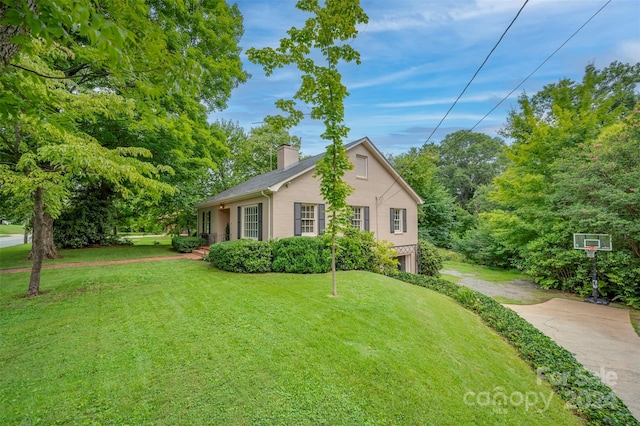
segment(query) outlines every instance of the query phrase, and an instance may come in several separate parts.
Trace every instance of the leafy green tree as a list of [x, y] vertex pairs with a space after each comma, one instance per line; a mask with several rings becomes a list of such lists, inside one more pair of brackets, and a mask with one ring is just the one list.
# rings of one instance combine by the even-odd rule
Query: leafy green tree
[[505, 144], [501, 139], [490, 137], [484, 134], [465, 130], [461, 130], [447, 135], [438, 145], [432, 144], [429, 148], [439, 154], [437, 176], [442, 184], [464, 209], [469, 209], [468, 205], [479, 186], [490, 184], [494, 178], [504, 171], [506, 164], [506, 158], [504, 154]]
[[212, 124], [213, 131], [220, 135], [228, 149], [225, 154], [219, 157], [216, 169], [212, 171], [210, 191], [214, 194], [224, 191], [249, 179], [277, 168], [277, 151], [278, 147], [285, 144], [300, 148], [301, 142], [299, 137], [289, 135], [285, 129], [276, 130], [267, 124], [253, 128], [247, 133], [239, 124], [229, 121], [219, 120]]
[[[262, 66], [269, 77], [275, 69], [294, 64], [302, 74], [302, 83], [293, 98], [312, 105], [310, 118], [323, 120], [325, 131], [320, 137], [331, 142], [327, 147], [326, 155], [317, 163], [315, 176], [320, 177], [320, 191], [326, 202], [329, 219], [326, 232], [331, 236], [333, 296], [337, 295], [336, 274], [336, 234], [348, 225], [351, 211], [345, 200], [353, 190], [343, 179], [345, 172], [353, 168], [342, 142], [349, 130], [344, 124], [344, 100], [348, 93], [341, 81], [338, 65], [341, 61], [360, 63], [359, 54], [347, 41], [357, 37], [357, 24], [368, 23], [368, 18], [360, 6], [358, 0], [326, 0], [322, 7], [317, 0], [301, 0], [295, 5], [299, 10], [313, 14], [301, 29], [293, 27], [287, 32], [289, 37], [281, 40], [278, 48], [249, 49], [247, 53], [250, 60]], [[294, 100], [280, 100], [275, 104], [286, 113], [288, 117], [267, 117], [266, 122], [278, 128], [287, 128], [300, 122], [303, 117]], [[320, 65], [313, 58], [319, 56], [326, 65]]]
[[[115, 192], [126, 198], [137, 193], [152, 201], [175, 191], [175, 187], [160, 181], [161, 173], [187, 170], [201, 150], [200, 137], [208, 135], [204, 126], [207, 109], [223, 107], [232, 88], [246, 78], [241, 65], [237, 43], [242, 32], [241, 17], [236, 6], [230, 7], [222, 1], [176, 3], [114, 0], [100, 5], [90, 1], [64, 2], [56, 8], [54, 2], [44, 1], [34, 9], [27, 3], [4, 5], [0, 10], [4, 15], [0, 34], [5, 34], [21, 23], [20, 36], [9, 40], [18, 47], [7, 46], [7, 39], [0, 39], [8, 53], [3, 59], [7, 64], [0, 75], [0, 154], [1, 158], [0, 187], [5, 194], [33, 205], [33, 266], [28, 295], [39, 294], [40, 272], [46, 242], [45, 231], [60, 212], [76, 181], [89, 182], [97, 177], [110, 184]], [[172, 169], [150, 162], [151, 154], [179, 160], [168, 163], [179, 167]], [[185, 141], [172, 149], [163, 145], [162, 135], [170, 135], [172, 141]], [[126, 125], [110, 127], [108, 131], [96, 124], [122, 119]], [[67, 11], [72, 13], [60, 20], [55, 19]], [[115, 135], [108, 141], [105, 135]]]
[[419, 238], [427, 240], [440, 247], [448, 247], [452, 243], [450, 234], [455, 225], [456, 219], [456, 207], [453, 198], [436, 177], [438, 170], [436, 165], [437, 161], [437, 154], [431, 150], [411, 148], [408, 152], [395, 156], [389, 156], [389, 161], [403, 178], [418, 194], [424, 200], [424, 204], [420, 205], [418, 214]]

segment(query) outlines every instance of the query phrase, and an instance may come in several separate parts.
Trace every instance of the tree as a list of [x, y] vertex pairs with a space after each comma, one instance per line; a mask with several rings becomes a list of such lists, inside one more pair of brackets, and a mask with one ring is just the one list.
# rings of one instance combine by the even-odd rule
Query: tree
[[504, 155], [505, 142], [498, 138], [492, 138], [484, 134], [465, 130], [461, 130], [447, 135], [437, 146], [432, 144], [430, 148], [436, 151], [439, 155], [437, 176], [442, 184], [464, 209], [468, 209], [470, 202], [479, 186], [491, 183], [493, 179], [504, 171], [506, 164], [506, 159]]
[[420, 196], [425, 202], [419, 206], [418, 222], [419, 234], [420, 239], [425, 239], [438, 246], [443, 247], [450, 246], [451, 242], [450, 234], [455, 224], [455, 216], [456, 208], [453, 197], [449, 195], [447, 191], [436, 177], [438, 170], [436, 165], [437, 161], [437, 154], [431, 150], [411, 148], [408, 152], [395, 156], [389, 156], [389, 161], [403, 178]]
[[[63, 2], [56, 10], [55, 3], [44, 0], [36, 12], [21, 4], [0, 10], [5, 13], [0, 34], [10, 25], [19, 25], [21, 17], [27, 24], [20, 37], [10, 39], [19, 46], [4, 59], [10, 61], [0, 76], [0, 153], [2, 164], [0, 171], [0, 187], [3, 193], [17, 198], [27, 196], [34, 208], [33, 267], [28, 295], [38, 295], [45, 239], [45, 221], [57, 216], [77, 181], [89, 182], [97, 177], [112, 186], [115, 192], [126, 198], [136, 192], [154, 201], [176, 189], [160, 180], [161, 172], [188, 170], [190, 164], [200, 163], [201, 144], [196, 140], [208, 134], [203, 129], [207, 110], [224, 106], [232, 88], [246, 78], [240, 62], [237, 42], [242, 31], [241, 17], [236, 7], [229, 7], [222, 1], [175, 3], [114, 0], [106, 4], [91, 2]], [[177, 158], [175, 169], [149, 163], [153, 153], [163, 158]], [[148, 138], [143, 136], [170, 134], [170, 140], [184, 142], [167, 149], [160, 137]], [[98, 123], [117, 123], [122, 117], [127, 126], [110, 125], [108, 131]], [[68, 10], [72, 13], [60, 20], [54, 19]], [[204, 162], [212, 165], [211, 159], [204, 156]], [[154, 140], [148, 147], [139, 146]], [[115, 135], [110, 141], [105, 135]]]
[[[268, 77], [277, 68], [295, 64], [302, 75], [302, 83], [293, 98], [312, 105], [310, 118], [323, 120], [325, 131], [320, 137], [331, 142], [327, 147], [326, 155], [317, 163], [315, 176], [320, 178], [320, 191], [326, 202], [329, 221], [326, 231], [331, 238], [333, 295], [337, 296], [336, 271], [336, 236], [343, 227], [348, 226], [351, 211], [345, 200], [353, 190], [343, 179], [344, 173], [353, 168], [342, 142], [349, 130], [344, 124], [344, 100], [348, 93], [341, 81], [338, 65], [341, 61], [360, 63], [359, 54], [347, 41], [357, 36], [356, 24], [368, 23], [368, 18], [360, 6], [358, 0], [326, 0], [323, 8], [317, 0], [300, 0], [296, 5], [297, 9], [314, 14], [312, 18], [307, 19], [303, 28], [292, 27], [287, 33], [289, 37], [281, 40], [278, 48], [249, 49], [247, 53], [250, 60], [262, 66]], [[294, 126], [303, 118], [303, 112], [297, 109], [295, 100], [280, 100], [275, 104], [286, 113], [288, 117], [269, 117], [265, 120], [277, 128]], [[319, 65], [313, 59], [316, 54], [321, 56], [326, 66]]]
[[275, 169], [277, 165], [277, 151], [278, 147], [285, 144], [300, 148], [301, 142], [299, 137], [289, 135], [285, 129], [277, 130], [267, 124], [258, 127], [252, 128], [248, 134], [239, 124], [228, 121], [220, 120], [212, 124], [212, 131], [216, 132], [223, 139], [228, 150], [217, 161], [216, 170], [212, 172], [212, 180], [210, 190], [212, 195], [224, 191], [249, 179]]

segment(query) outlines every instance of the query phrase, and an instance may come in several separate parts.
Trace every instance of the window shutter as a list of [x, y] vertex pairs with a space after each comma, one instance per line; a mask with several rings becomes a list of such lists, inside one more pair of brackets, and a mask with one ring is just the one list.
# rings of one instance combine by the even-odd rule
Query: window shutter
[[370, 228], [369, 211], [369, 207], [365, 205], [364, 210], [364, 229], [369, 232]]
[[394, 234], [394, 208], [390, 208], [390, 233]]
[[325, 224], [325, 205], [323, 204], [318, 204], [318, 234], [320, 235], [324, 234]]
[[205, 213], [203, 210], [202, 215], [202, 233], [205, 233]]
[[407, 209], [402, 209], [402, 214], [403, 228], [403, 232], [407, 233]]
[[294, 202], [294, 236], [300, 236], [302, 235], [301, 224], [301, 207], [302, 207], [301, 203], [296, 202], [295, 204]]
[[242, 213], [241, 208], [239, 205], [237, 208], [237, 239], [241, 239], [242, 238], [241, 231], [241, 223], [242, 219], [241, 215]]
[[263, 203], [258, 203], [258, 239], [259, 241], [263, 241], [263, 217], [262, 219], [263, 213]]

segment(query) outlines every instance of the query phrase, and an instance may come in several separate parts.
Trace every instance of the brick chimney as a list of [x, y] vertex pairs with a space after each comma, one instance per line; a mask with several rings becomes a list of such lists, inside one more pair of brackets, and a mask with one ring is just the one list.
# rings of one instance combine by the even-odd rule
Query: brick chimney
[[299, 160], [299, 149], [288, 145], [281, 145], [277, 151], [277, 168], [282, 169], [293, 164], [297, 163]]

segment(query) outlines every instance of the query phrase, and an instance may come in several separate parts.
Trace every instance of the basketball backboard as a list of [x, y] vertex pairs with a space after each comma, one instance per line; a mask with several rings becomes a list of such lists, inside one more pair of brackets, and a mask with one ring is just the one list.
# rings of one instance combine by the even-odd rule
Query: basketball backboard
[[602, 251], [612, 251], [612, 243], [610, 234], [597, 234], [575, 233], [574, 236], [574, 249], [580, 249], [584, 250], [588, 249]]

